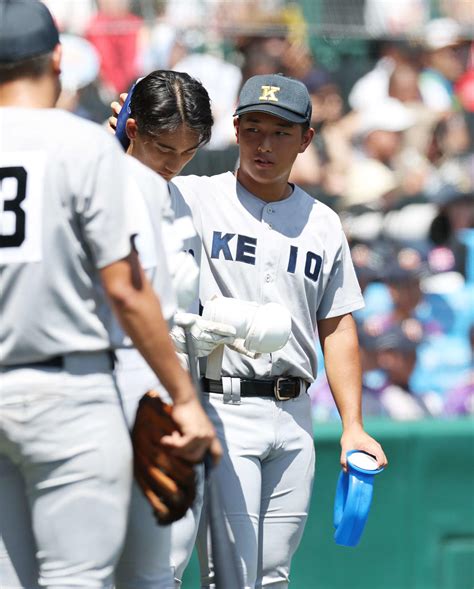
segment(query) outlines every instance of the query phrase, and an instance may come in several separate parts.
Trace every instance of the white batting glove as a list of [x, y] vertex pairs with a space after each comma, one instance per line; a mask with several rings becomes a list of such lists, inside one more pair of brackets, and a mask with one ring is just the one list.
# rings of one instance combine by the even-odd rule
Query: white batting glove
[[[205, 357], [212, 353], [217, 346], [225, 344], [233, 343], [237, 332], [233, 326], [223, 323], [203, 319], [197, 315], [192, 315], [195, 319], [190, 331], [194, 346], [197, 357]], [[179, 353], [186, 353], [186, 343], [184, 329], [177, 324], [171, 330], [170, 335]], [[189, 317], [188, 313], [184, 314], [178, 313], [175, 316], [176, 323], [180, 323], [180, 314]]]

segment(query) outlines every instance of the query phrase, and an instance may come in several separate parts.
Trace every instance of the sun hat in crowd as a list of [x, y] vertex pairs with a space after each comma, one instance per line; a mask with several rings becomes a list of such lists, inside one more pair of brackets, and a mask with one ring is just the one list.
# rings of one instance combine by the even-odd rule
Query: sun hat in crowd
[[461, 27], [454, 19], [445, 17], [447, 18], [439, 18], [429, 21], [424, 28], [423, 43], [422, 43], [425, 50], [430, 51], [435, 51], [446, 47], [453, 46], [459, 43], [461, 34]]
[[361, 136], [366, 136], [373, 132], [378, 130], [396, 132], [404, 132], [415, 124], [415, 116], [403, 103], [394, 98], [387, 97], [387, 98], [375, 104], [371, 104], [371, 106], [360, 113], [360, 119], [358, 131]]

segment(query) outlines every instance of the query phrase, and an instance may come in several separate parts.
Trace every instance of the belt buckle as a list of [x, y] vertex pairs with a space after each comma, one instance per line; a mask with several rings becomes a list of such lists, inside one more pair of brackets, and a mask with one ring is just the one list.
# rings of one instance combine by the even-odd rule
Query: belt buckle
[[294, 398], [299, 395], [285, 395], [281, 394], [280, 388], [280, 384], [282, 381], [286, 381], [290, 379], [283, 377], [278, 377], [276, 380], [274, 387], [274, 395], [277, 400], [282, 401], [286, 401], [290, 399]]

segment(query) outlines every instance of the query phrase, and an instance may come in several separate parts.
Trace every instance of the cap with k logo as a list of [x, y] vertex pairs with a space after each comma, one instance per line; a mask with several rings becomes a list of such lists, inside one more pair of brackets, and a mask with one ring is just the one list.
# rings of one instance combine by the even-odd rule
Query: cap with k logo
[[265, 112], [294, 123], [310, 123], [312, 107], [310, 97], [306, 86], [300, 81], [278, 74], [258, 75], [251, 78], [245, 83], [240, 93], [238, 106], [234, 114], [236, 116], [251, 112]]

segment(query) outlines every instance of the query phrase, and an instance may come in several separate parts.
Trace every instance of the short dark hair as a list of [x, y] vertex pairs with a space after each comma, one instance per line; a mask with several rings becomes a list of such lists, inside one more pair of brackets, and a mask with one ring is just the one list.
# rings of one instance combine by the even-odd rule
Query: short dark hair
[[48, 71], [53, 53], [49, 52], [34, 57], [15, 62], [7, 63], [0, 62], [0, 84], [8, 83], [20, 79], [25, 78], [36, 79], [44, 75]]
[[300, 124], [303, 136], [309, 130], [311, 126], [309, 122], [305, 122]]
[[204, 145], [210, 141], [213, 120], [209, 96], [203, 85], [197, 80], [185, 73], [168, 70], [156, 70], [145, 77], [137, 83], [130, 101], [130, 117], [135, 119], [139, 132], [145, 134], [154, 136], [164, 132], [174, 132], [180, 125], [184, 124], [199, 135], [199, 144]]

